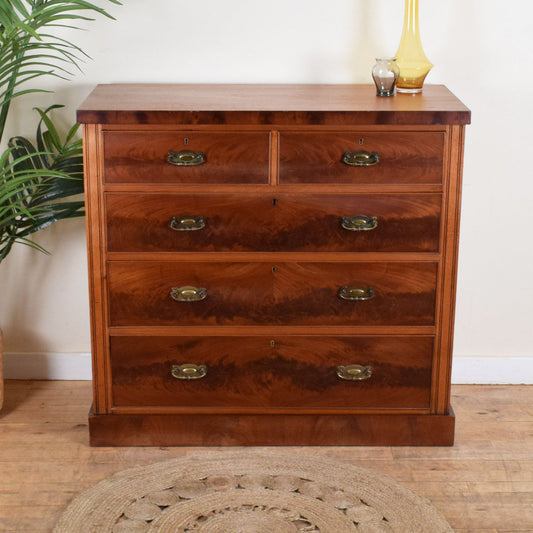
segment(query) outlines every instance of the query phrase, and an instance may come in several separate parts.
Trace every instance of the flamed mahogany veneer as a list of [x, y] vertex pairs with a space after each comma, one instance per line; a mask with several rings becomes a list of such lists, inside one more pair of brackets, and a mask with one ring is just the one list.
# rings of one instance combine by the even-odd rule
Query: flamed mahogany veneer
[[78, 122], [83, 122], [92, 336], [94, 402], [88, 419], [92, 445], [452, 445], [454, 438], [454, 413], [449, 403], [464, 133], [471, 112], [443, 86], [426, 86], [422, 94], [379, 98], [371, 85], [99, 85], [78, 110]]

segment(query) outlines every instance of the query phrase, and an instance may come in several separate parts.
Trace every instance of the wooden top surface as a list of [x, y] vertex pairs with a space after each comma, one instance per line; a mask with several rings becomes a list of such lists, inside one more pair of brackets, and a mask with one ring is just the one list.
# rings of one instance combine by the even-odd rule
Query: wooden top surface
[[356, 125], [385, 124], [409, 125], [450, 124], [470, 124], [470, 110], [443, 85], [427, 85], [420, 94], [397, 94], [392, 97], [377, 97], [374, 85], [274, 85], [168, 84], [107, 84], [97, 86], [78, 110], [77, 118], [80, 123], [131, 124], [155, 123], [166, 124], [332, 124]]

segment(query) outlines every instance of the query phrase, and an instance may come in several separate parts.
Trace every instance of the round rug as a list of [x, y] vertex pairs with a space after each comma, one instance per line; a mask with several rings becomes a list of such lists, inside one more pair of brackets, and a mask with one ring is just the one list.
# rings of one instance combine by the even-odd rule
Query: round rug
[[128, 469], [100, 482], [77, 497], [69, 506], [54, 529], [54, 533], [356, 533], [453, 533], [451, 527], [429, 502], [383, 474], [344, 463], [312, 458], [305, 454], [250, 449], [236, 452], [226, 451], [196, 454], [147, 466]]

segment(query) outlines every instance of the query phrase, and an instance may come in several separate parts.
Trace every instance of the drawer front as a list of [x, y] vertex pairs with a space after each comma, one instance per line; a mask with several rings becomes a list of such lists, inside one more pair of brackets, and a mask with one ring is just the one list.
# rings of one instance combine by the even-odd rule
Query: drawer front
[[444, 132], [371, 132], [307, 133], [281, 132], [280, 137], [280, 150], [279, 179], [280, 183], [349, 183], [359, 184], [378, 183], [415, 183], [441, 183], [443, 172]]
[[110, 326], [145, 325], [149, 326], [176, 325], [429, 325], [434, 324], [437, 264], [432, 262], [410, 263], [405, 262], [311, 263], [283, 263], [153, 262], [118, 261], [108, 263], [108, 284], [110, 296]]
[[[433, 352], [433, 338], [428, 336], [406, 337], [345, 337], [284, 336], [280, 337], [116, 337], [110, 338], [113, 406], [161, 406], [245, 409], [249, 408], [340, 409], [375, 408], [428, 408], [430, 400], [431, 369]], [[350, 380], [348, 376], [364, 378]]]
[[[105, 131], [104, 136], [105, 181], [109, 183], [216, 183], [269, 183], [269, 134], [252, 132], [218, 132], [214, 133], [190, 131], [165, 132], [161, 131], [141, 132]], [[185, 152], [194, 152], [194, 156]]]
[[108, 233], [108, 250], [122, 252], [242, 251], [376, 251], [399, 252], [407, 251], [424, 252], [438, 251], [441, 202], [441, 194], [351, 195], [274, 195], [270, 196], [248, 195], [180, 195], [107, 193], [105, 202]]

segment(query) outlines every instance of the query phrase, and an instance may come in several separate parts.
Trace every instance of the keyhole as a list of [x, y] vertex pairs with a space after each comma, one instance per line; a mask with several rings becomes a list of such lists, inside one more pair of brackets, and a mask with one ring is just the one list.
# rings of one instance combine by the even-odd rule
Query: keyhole
[[364, 139], [362, 138], [359, 139], [359, 144], [362, 145], [364, 144]]
[[273, 349], [275, 346], [275, 341], [273, 340], [270, 341], [270, 345]]
[[186, 147], [189, 143], [189, 138], [184, 138], [184, 144]]
[[272, 273], [276, 273], [277, 271], [277, 269], [274, 265], [272, 268]]

